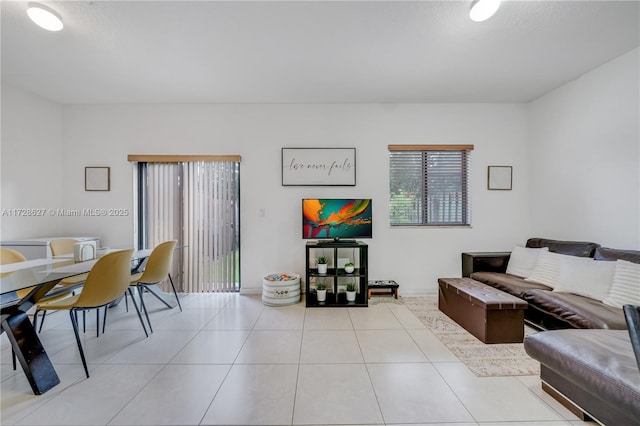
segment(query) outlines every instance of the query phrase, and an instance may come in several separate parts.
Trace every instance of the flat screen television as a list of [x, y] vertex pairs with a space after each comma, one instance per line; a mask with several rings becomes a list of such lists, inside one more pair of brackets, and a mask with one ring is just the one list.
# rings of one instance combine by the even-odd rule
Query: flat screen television
[[302, 215], [303, 239], [331, 239], [338, 240], [343, 239], [372, 238], [372, 199], [302, 199]]

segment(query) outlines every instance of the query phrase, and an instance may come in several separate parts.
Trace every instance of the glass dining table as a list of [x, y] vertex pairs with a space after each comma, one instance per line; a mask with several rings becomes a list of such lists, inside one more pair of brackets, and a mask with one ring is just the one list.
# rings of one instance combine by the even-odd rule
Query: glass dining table
[[[0, 265], [0, 332], [6, 332], [15, 354], [35, 395], [41, 395], [61, 382], [27, 314], [28, 310], [46, 295], [50, 296], [55, 295], [57, 286], [61, 280], [89, 272], [98, 259], [75, 263], [72, 258], [63, 257], [51, 259], [36, 259], [10, 264]], [[149, 257], [151, 249], [134, 251], [132, 258], [132, 273], [138, 272], [144, 264], [145, 259]], [[16, 291], [32, 288], [30, 292], [21, 298], [18, 297]], [[101, 251], [102, 255], [114, 250]], [[70, 286], [65, 286], [65, 292], [69, 291]], [[83, 286], [81, 281], [76, 287]]]

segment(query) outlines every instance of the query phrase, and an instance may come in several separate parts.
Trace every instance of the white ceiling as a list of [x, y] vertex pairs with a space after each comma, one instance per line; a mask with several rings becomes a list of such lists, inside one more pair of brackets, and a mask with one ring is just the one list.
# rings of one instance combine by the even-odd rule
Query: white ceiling
[[92, 1], [40, 1], [62, 14], [65, 30], [54, 34], [34, 26], [26, 15], [27, 1], [1, 1], [1, 80], [63, 104], [164, 102], [249, 103], [439, 102], [527, 102], [640, 45], [639, 1], [504, 1], [494, 18], [484, 23], [473, 23], [468, 17], [469, 1]]

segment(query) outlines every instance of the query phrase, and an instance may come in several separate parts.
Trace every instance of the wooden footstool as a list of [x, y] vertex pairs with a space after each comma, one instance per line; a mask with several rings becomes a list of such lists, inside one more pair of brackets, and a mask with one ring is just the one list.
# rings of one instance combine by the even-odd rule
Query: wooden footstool
[[439, 278], [439, 295], [438, 306], [440, 310], [484, 343], [511, 343], [522, 342], [524, 337], [524, 312], [528, 305], [527, 302], [502, 291], [469, 278]]
[[[376, 281], [368, 281], [368, 299], [371, 299], [372, 294], [379, 295], [393, 295], [397, 300], [398, 296], [398, 292], [399, 284], [392, 280], [380, 280]], [[379, 291], [386, 289], [391, 291]]]

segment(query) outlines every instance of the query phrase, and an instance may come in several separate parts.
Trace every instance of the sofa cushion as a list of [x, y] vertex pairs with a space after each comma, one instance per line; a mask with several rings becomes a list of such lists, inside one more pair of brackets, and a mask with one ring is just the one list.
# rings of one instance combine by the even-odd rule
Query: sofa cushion
[[585, 262], [578, 263], [574, 262], [565, 262], [561, 264], [559, 280], [558, 284], [554, 289], [554, 291], [566, 292], [588, 297], [597, 300], [601, 301], [608, 297], [612, 285], [616, 262], [588, 260]]
[[570, 255], [566, 255], [553, 252], [540, 252], [534, 269], [530, 275], [526, 277], [526, 281], [531, 281], [546, 285], [554, 289], [558, 285], [560, 278], [561, 265], [570, 263], [579, 264], [581, 265], [593, 261], [591, 258], [579, 257]]
[[[581, 395], [588, 394], [595, 395], [597, 399], [605, 401], [605, 406], [611, 406], [628, 415], [627, 420], [620, 424], [629, 424], [628, 419], [640, 419], [640, 372], [636, 364], [629, 337], [626, 331], [604, 330], [555, 330], [536, 333], [527, 336], [524, 341], [524, 348], [529, 355], [576, 387], [576, 394]], [[590, 406], [581, 408], [589, 411], [598, 407]], [[550, 383], [553, 387], [556, 383]]]
[[640, 305], [640, 264], [629, 262], [622, 260], [617, 260], [615, 266], [615, 271], [612, 284], [609, 295], [603, 301], [605, 304], [620, 308], [625, 304]]
[[528, 247], [535, 248], [548, 247], [550, 252], [582, 257], [593, 257], [596, 249], [601, 246], [599, 244], [590, 242], [564, 241], [539, 238], [531, 238], [527, 240], [526, 246]]
[[626, 323], [622, 309], [606, 305], [600, 301], [586, 297], [573, 294], [537, 289], [532, 289], [525, 292], [523, 297], [530, 305], [534, 305], [539, 308], [560, 319], [575, 328], [596, 329], [613, 329], [626, 330]]
[[520, 246], [516, 246], [511, 252], [506, 271], [506, 273], [520, 277], [526, 277], [531, 274], [535, 267], [540, 251], [548, 251], [548, 247], [540, 248], [529, 248]]
[[540, 289], [551, 290], [551, 288], [542, 284], [531, 282], [527, 282], [523, 278], [503, 273], [493, 272], [476, 272], [471, 274], [471, 278], [475, 280], [499, 289], [514, 296], [522, 298], [525, 292], [532, 289]]
[[640, 263], [640, 251], [630, 250], [625, 250], [615, 249], [603, 247], [598, 247], [595, 252], [595, 259], [598, 260], [611, 261], [615, 261], [619, 259], [624, 260], [635, 263]]

